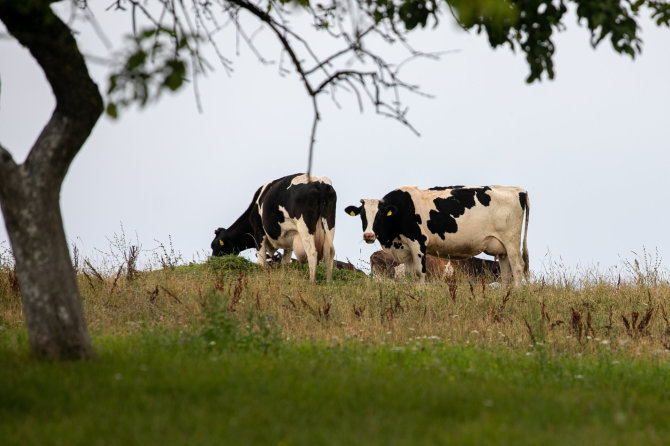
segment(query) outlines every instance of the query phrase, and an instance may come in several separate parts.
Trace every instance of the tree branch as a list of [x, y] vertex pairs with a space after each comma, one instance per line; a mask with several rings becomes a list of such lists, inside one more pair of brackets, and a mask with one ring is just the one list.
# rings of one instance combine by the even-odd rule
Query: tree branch
[[0, 143], [0, 188], [3, 188], [5, 182], [11, 174], [16, 168], [16, 164], [10, 152]]
[[[97, 86], [92, 80], [70, 29], [51, 9], [49, 1], [32, 0], [19, 8], [13, 0], [0, 0], [0, 18], [12, 35], [29, 50], [44, 72], [56, 99], [56, 108], [31, 150], [25, 163], [27, 168], [38, 177], [47, 175], [51, 186], [55, 180], [60, 185], [74, 157], [88, 137], [103, 110], [103, 102]], [[42, 179], [37, 181], [46, 182]]]

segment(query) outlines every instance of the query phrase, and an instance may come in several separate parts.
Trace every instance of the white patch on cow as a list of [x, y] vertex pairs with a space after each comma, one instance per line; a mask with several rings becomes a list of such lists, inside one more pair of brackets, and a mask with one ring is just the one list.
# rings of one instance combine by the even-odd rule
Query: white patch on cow
[[447, 277], [452, 277], [455, 273], [455, 269], [451, 261], [447, 261], [447, 262], [444, 266], [444, 276]]
[[367, 225], [363, 232], [366, 234], [373, 233], [373, 223], [376, 216], [378, 210], [379, 200], [375, 199], [362, 199], [360, 200], [363, 205], [363, 211], [367, 220]]
[[307, 174], [302, 174], [293, 178], [288, 188], [294, 185], [302, 184], [306, 184], [310, 182], [319, 182], [327, 184], [332, 186], [331, 180], [327, 177], [323, 176], [319, 177], [315, 176], [309, 176], [309, 178]]

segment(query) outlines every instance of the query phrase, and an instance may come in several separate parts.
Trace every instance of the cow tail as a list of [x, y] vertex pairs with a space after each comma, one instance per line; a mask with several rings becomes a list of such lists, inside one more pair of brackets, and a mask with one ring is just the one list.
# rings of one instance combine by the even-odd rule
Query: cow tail
[[527, 282], [529, 279], [529, 258], [527, 244], [527, 235], [529, 218], [530, 208], [529, 194], [526, 191], [525, 205], [525, 225], [523, 242], [523, 246], [522, 257], [524, 264], [524, 275]]
[[324, 237], [323, 256], [325, 259], [329, 249], [332, 250], [332, 256], [334, 256], [334, 236], [335, 222], [336, 202], [337, 198], [335, 190], [330, 184], [324, 183], [319, 183], [319, 189], [320, 195], [319, 199], [320, 207], [319, 216], [320, 223], [324, 232]]

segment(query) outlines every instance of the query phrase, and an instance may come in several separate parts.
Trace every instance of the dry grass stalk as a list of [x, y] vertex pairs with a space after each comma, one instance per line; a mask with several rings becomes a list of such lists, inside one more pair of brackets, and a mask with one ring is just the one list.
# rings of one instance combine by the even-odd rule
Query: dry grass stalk
[[207, 296], [203, 296], [202, 291], [200, 287], [198, 287], [198, 292], [199, 300], [198, 302], [201, 308], [205, 308], [208, 306], [208, 302], [209, 300]]
[[177, 303], [182, 304], [181, 300], [176, 296], [176, 294], [166, 287], [161, 285], [160, 288], [169, 296], [177, 302]]
[[235, 308], [242, 298], [242, 292], [248, 290], [248, 282], [246, 273], [239, 269], [239, 273], [232, 296], [229, 303], [228, 308], [229, 311], [235, 311]]
[[116, 287], [120, 276], [123, 269], [123, 265], [121, 265], [118, 269], [117, 273], [114, 278], [112, 285], [109, 292], [109, 296], [111, 297]]
[[90, 270], [93, 275], [99, 282], [99, 283], [103, 283], [106, 281], [105, 280], [102, 274], [98, 271], [93, 266], [87, 258], [84, 262], [86, 267]]
[[592, 319], [591, 312], [589, 311], [587, 312], [586, 327], [586, 331], [587, 337], [589, 334], [593, 337], [596, 337], [595, 331], [592, 325]]
[[573, 332], [577, 338], [579, 343], [582, 344], [582, 334], [583, 330], [582, 317], [582, 311], [577, 311], [571, 307], [572, 314], [571, 323], [571, 327]]
[[448, 288], [451, 299], [454, 303], [456, 300], [456, 295], [458, 287], [456, 280], [449, 280], [447, 281], [448, 285]]
[[126, 264], [126, 276], [128, 280], [132, 281], [136, 279], [139, 273], [137, 269], [137, 262], [140, 251], [139, 247], [135, 245], [128, 246], [128, 251], [125, 256]]
[[352, 307], [353, 312], [356, 317], [360, 320], [362, 318], [366, 307], [365, 306], [361, 306], [357, 307], [355, 303], [354, 303]]
[[149, 301], [151, 304], [155, 304], [159, 293], [159, 290], [157, 284], [154, 289], [155, 290], [147, 290], [146, 292], [149, 297]]
[[11, 290], [15, 295], [20, 296], [20, 289], [17, 276], [16, 267], [15, 265], [12, 269], [7, 271], [7, 277], [10, 290]]
[[73, 243], [72, 245], [73, 253], [72, 262], [73, 260], [73, 268], [75, 272], [75, 274], [79, 274], [79, 250], [77, 246]]
[[537, 341], [534, 334], [532, 329], [525, 316], [522, 316], [523, 321], [528, 332], [530, 338], [533, 345], [537, 345]]
[[[291, 304], [292, 309], [295, 311], [297, 311], [297, 307], [295, 303], [291, 298], [291, 297], [285, 294], [282, 296], [289, 301], [288, 302]], [[289, 308], [290, 307], [284, 306], [285, 308]]]
[[503, 319], [503, 313], [506, 305], [509, 300], [511, 293], [511, 287], [507, 291], [507, 292], [503, 298], [501, 304], [497, 308], [494, 304], [490, 309], [491, 319], [495, 322], [501, 322]]

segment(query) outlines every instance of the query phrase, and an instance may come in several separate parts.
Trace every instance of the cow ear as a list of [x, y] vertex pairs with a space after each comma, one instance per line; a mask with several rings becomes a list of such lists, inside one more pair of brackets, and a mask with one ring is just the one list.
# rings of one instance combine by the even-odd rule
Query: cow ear
[[359, 207], [353, 206], [349, 206], [345, 208], [345, 212], [350, 215], [352, 216], [356, 216], [360, 214], [361, 210], [361, 208]]
[[214, 230], [215, 235], [217, 235], [218, 236], [220, 232], [225, 231], [225, 228], [220, 227]]
[[398, 209], [396, 206], [392, 205], [387, 205], [389, 206], [385, 206], [382, 211], [383, 213], [386, 217], [390, 217], [397, 213]]

